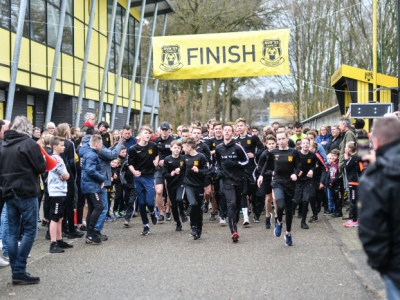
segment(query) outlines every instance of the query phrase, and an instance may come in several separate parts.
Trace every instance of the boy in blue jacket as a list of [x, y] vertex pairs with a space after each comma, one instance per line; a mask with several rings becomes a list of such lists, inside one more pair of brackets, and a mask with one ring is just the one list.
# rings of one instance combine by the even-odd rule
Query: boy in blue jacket
[[86, 221], [88, 229], [86, 239], [86, 244], [101, 244], [101, 238], [95, 230], [95, 226], [98, 219], [103, 210], [104, 206], [100, 196], [101, 190], [104, 186], [105, 179], [101, 172], [101, 163], [98, 154], [102, 147], [102, 139], [100, 135], [96, 134], [91, 136], [90, 141], [90, 147], [82, 147], [80, 150], [80, 155], [82, 158], [82, 165], [81, 186], [82, 194], [86, 196], [88, 203], [88, 211]]

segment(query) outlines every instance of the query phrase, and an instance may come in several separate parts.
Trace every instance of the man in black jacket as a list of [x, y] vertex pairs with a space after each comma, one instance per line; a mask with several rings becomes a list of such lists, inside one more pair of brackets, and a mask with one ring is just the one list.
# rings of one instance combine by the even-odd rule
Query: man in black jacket
[[243, 183], [246, 177], [245, 171], [244, 167], [248, 164], [249, 160], [248, 156], [242, 146], [233, 139], [233, 127], [230, 125], [224, 125], [223, 130], [224, 141], [216, 147], [216, 155], [217, 167], [219, 168], [222, 179], [224, 192], [227, 203], [228, 218], [233, 242], [237, 242], [239, 238], [237, 231], [237, 223], [239, 219], [239, 214], [241, 206], [241, 200], [243, 189]]
[[400, 299], [400, 208], [399, 201], [400, 187], [399, 183], [400, 179], [400, 166], [398, 160], [400, 156], [400, 121], [396, 118], [382, 118], [375, 123], [372, 134], [372, 142], [376, 155], [373, 154], [363, 157], [363, 160], [370, 160], [371, 164], [364, 172], [359, 183], [359, 201], [358, 205], [359, 209], [359, 235], [368, 258], [368, 264], [374, 269], [378, 270], [385, 281], [388, 299]]
[[[12, 280], [13, 284], [26, 284], [39, 283], [41, 278], [31, 276], [26, 270], [27, 259], [32, 247], [37, 232], [38, 210], [38, 203], [37, 199], [39, 192], [39, 174], [44, 173], [46, 168], [46, 162], [40, 150], [40, 146], [31, 139], [32, 130], [32, 126], [25, 116], [17, 116], [14, 120], [10, 129], [4, 133], [4, 140], [0, 156], [0, 180], [2, 187], [2, 195], [7, 204], [7, 210], [9, 226], [8, 243], [8, 248], [10, 263], [12, 270]], [[24, 234], [20, 245], [18, 248], [18, 239], [21, 222], [24, 226]]]

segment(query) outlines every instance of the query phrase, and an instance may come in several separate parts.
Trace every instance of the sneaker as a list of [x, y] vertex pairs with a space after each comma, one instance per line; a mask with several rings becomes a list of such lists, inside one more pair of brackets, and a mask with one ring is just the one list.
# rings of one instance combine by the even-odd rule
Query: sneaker
[[60, 247], [57, 242], [52, 242], [50, 246], [50, 248], [49, 252], [52, 253], [63, 253], [66, 251]]
[[266, 229], [270, 229], [271, 225], [271, 222], [272, 214], [270, 214], [270, 217], [266, 217], [266, 222], [265, 223]]
[[243, 215], [244, 221], [243, 222], [243, 226], [246, 226], [250, 224], [249, 221], [249, 217], [245, 215]]
[[73, 232], [68, 233], [68, 239], [71, 239], [80, 238], [84, 236], [84, 232], [80, 231], [79, 229], [75, 229], [75, 231]]
[[82, 231], [87, 231], [87, 227], [85, 225], [81, 225], [81, 227], [79, 227], [79, 230]]
[[349, 220], [345, 222], [344, 221], [343, 226], [347, 227], [346, 226], [346, 225], [351, 223], [354, 221], [350, 220]]
[[66, 249], [73, 248], [73, 245], [70, 244], [62, 240], [58, 240], [57, 242], [58, 246], [62, 249]]
[[216, 221], [216, 218], [214, 213], [211, 213], [210, 216], [209, 220], [212, 221]]
[[220, 217], [220, 219], [219, 224], [222, 225], [226, 225], [226, 219], [222, 217]]
[[310, 224], [311, 223], [318, 221], [318, 216], [311, 216], [309, 220]]
[[144, 226], [143, 228], [143, 232], [142, 230], [141, 235], [148, 236], [148, 235], [150, 231], [150, 230], [149, 226]]
[[182, 231], [182, 226], [181, 225], [177, 225], [175, 231]]
[[253, 218], [253, 222], [256, 223], [260, 223], [260, 221], [259, 217], [255, 216]]
[[[121, 218], [125, 217], [126, 214], [122, 211], [119, 211], [118, 213], [120, 217]], [[135, 212], [134, 214], [136, 214]]]
[[17, 273], [12, 275], [12, 283], [16, 285], [39, 284], [38, 283], [40, 282], [40, 278], [39, 277], [35, 277], [31, 275], [28, 273]]
[[201, 238], [201, 232], [197, 231], [193, 237], [194, 237], [194, 240], [197, 240]]
[[107, 235], [101, 234], [101, 232], [97, 231], [96, 230], [96, 234], [100, 239], [102, 241], [107, 241], [108, 239]]
[[343, 214], [340, 212], [335, 212], [331, 214], [331, 217], [334, 218], [343, 217]]
[[6, 253], [6, 255], [3, 255], [3, 259], [7, 261], [7, 262], [11, 261], [9, 259], [9, 257]]
[[285, 237], [285, 245], [288, 246], [292, 246], [293, 244], [291, 234], [285, 234], [284, 239]]
[[333, 212], [333, 210], [326, 210], [325, 212], [324, 210], [324, 215], [331, 215]]
[[349, 223], [344, 226], [350, 228], [351, 227], [358, 227], [358, 220], [356, 221], [352, 221]]
[[190, 236], [194, 237], [196, 234], [196, 227], [194, 226], [191, 227]]
[[129, 220], [125, 220], [124, 223], [124, 227], [128, 228], [129, 226], [130, 228], [130, 221]]
[[160, 221], [160, 218], [162, 218], [161, 222], [162, 221], [164, 220], [164, 216], [162, 215], [161, 215], [157, 218], [156, 214], [153, 211], [152, 215], [150, 212], [151, 221], [152, 219], [152, 224], [155, 225], [159, 222], [157, 221]]
[[276, 237], [280, 237], [281, 235], [282, 228], [282, 224], [279, 224], [279, 223], [277, 220], [275, 224], [274, 234]]
[[304, 229], [309, 229], [309, 227], [305, 222], [301, 222], [301, 228]]
[[208, 211], [208, 209], [209, 203], [205, 202], [202, 207], [203, 213], [207, 213]]
[[171, 213], [170, 212], [166, 212], [166, 221], [171, 221]]
[[9, 265], [9, 261], [7, 261], [7, 260], [0, 257], [0, 267], [5, 267]]
[[41, 226], [45, 227], [48, 226], [48, 221], [47, 221], [43, 219], [42, 218], [41, 225]]
[[90, 234], [86, 236], [85, 241], [86, 239], [86, 244], [91, 244], [100, 245], [102, 242], [100, 238], [100, 237], [95, 234]]
[[233, 239], [231, 240], [235, 243], [237, 243], [239, 239], [239, 235], [238, 234], [236, 231], [234, 231], [231, 238]]
[[181, 215], [181, 221], [184, 223], [188, 221], [188, 220], [187, 216], [183, 213]]
[[105, 221], [107, 222], [111, 222], [115, 221], [115, 219], [111, 217], [106, 217]]
[[114, 213], [113, 214], [115, 218], [120, 218], [121, 217], [118, 211], [114, 211]]
[[47, 231], [45, 237], [46, 240], [50, 240], [51, 239], [49, 231]]

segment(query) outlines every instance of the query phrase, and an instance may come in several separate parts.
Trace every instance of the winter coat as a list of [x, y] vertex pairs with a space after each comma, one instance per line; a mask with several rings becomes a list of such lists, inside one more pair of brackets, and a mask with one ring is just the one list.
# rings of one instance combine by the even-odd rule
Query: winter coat
[[105, 178], [100, 171], [102, 171], [101, 164], [97, 151], [89, 147], [81, 147], [79, 154], [81, 158], [82, 165], [81, 180], [81, 190], [82, 194], [86, 194], [101, 193], [101, 183], [105, 182]]
[[9, 130], [4, 132], [4, 139], [2, 146], [0, 157], [0, 186], [2, 186], [2, 196], [5, 201], [13, 198], [22, 199], [36, 197], [38, 197], [40, 191], [39, 174], [44, 173], [46, 168], [46, 163], [40, 149], [40, 146], [27, 135], [13, 130]]

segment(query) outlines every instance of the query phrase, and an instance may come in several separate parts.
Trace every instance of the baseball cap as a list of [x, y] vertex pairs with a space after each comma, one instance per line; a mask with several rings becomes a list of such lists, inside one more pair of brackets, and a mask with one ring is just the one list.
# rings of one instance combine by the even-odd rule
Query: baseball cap
[[170, 126], [168, 122], [162, 122], [160, 126], [161, 131], [163, 129], [168, 129], [169, 131], [170, 127]]

